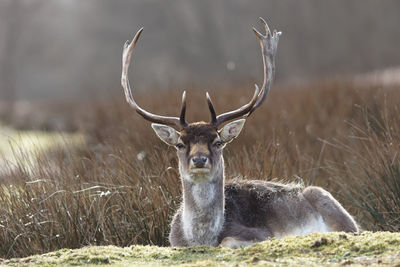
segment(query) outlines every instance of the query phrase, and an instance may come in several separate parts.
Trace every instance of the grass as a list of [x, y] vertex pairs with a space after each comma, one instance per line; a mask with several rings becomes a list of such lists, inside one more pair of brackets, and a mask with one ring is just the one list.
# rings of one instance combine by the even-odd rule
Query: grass
[[42, 255], [35, 255], [30, 257], [0, 261], [0, 264], [39, 266], [82, 265], [97, 266], [101, 265], [114, 266], [247, 266], [275, 266], [279, 265], [302, 266], [329, 266], [333, 264], [348, 265], [393, 265], [400, 264], [400, 234], [381, 232], [374, 233], [365, 232], [359, 235], [340, 233], [316, 234], [298, 237], [291, 236], [281, 239], [273, 239], [244, 248], [235, 249], [203, 247], [185, 248], [177, 248], [150, 246], [141, 246], [137, 245], [123, 248], [113, 246], [93, 247], [85, 247], [77, 250], [65, 249]]
[[[18, 131], [0, 124], [0, 166], [6, 167], [9, 166], [15, 166], [25, 158], [25, 164], [29, 165], [31, 163], [35, 162], [35, 157], [39, 152], [44, 152], [57, 146], [62, 148], [69, 145], [79, 145], [84, 143], [84, 138], [82, 134], [74, 133], [71, 134], [67, 133], [59, 134], [61, 133], [53, 133], [45, 131]], [[6, 158], [8, 162], [5, 162]]]
[[[7, 258], [23, 257], [53, 251], [64, 248], [78, 248], [95, 245], [113, 245], [123, 247], [135, 245], [150, 245], [167, 246], [170, 219], [180, 201], [181, 191], [175, 152], [157, 139], [149, 124], [129, 108], [121, 98], [88, 105], [80, 113], [79, 131], [86, 137], [84, 143], [50, 149], [26, 163], [25, 158], [16, 161], [14, 166], [0, 176], [0, 257]], [[400, 87], [361, 87], [347, 81], [318, 81], [307, 85], [294, 87], [274, 87], [265, 104], [248, 119], [244, 130], [239, 137], [226, 148], [225, 157], [227, 176], [231, 178], [240, 176], [244, 179], [282, 180], [286, 181], [301, 180], [306, 184], [319, 185], [331, 192], [355, 217], [356, 221], [365, 229], [373, 231], [396, 231], [400, 230], [399, 185], [400, 118], [397, 105], [400, 101]], [[156, 99], [152, 94], [140, 93], [136, 96], [137, 102], [147, 109], [165, 115], [175, 115], [179, 112], [180, 92], [172, 90], [159, 92]], [[222, 88], [216, 92], [211, 91], [217, 112], [224, 112], [243, 104], [251, 95], [251, 90], [240, 89]], [[209, 116], [203, 90], [190, 90], [188, 94], [188, 121], [207, 120]]]

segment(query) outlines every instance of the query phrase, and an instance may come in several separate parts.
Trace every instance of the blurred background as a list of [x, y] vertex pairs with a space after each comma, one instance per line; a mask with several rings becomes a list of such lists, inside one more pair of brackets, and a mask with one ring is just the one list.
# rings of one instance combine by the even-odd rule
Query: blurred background
[[146, 1], [118, 0], [109, 1], [105, 0], [0, 0], [0, 98], [2, 110], [11, 108], [11, 103], [18, 101], [79, 101], [119, 94], [122, 98], [122, 89], [120, 85], [121, 57], [122, 46], [126, 39], [131, 39], [138, 29], [143, 26], [145, 30], [134, 54], [134, 63], [130, 75], [136, 90], [210, 88], [240, 84], [251, 86], [262, 79], [262, 69], [259, 45], [251, 30], [252, 25], [260, 28], [259, 16], [264, 17], [272, 28], [283, 31], [277, 58], [277, 82], [296, 82], [335, 75], [359, 74], [400, 65], [400, 28], [400, 1], [352, 0], [328, 1], [324, 0], [280, 1], [206, 0], [202, 1], [188, 0], [150, 0]]

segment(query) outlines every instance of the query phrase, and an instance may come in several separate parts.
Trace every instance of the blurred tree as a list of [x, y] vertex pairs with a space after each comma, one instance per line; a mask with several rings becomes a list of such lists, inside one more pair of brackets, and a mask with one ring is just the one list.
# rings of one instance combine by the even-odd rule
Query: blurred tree
[[136, 91], [154, 88], [203, 88], [211, 90], [226, 86], [252, 87], [262, 74], [258, 44], [251, 30], [252, 26], [261, 27], [256, 18], [261, 15], [275, 28], [282, 30], [283, 35], [277, 58], [276, 80], [296, 82], [322, 76], [357, 74], [400, 65], [400, 54], [398, 50], [400, 42], [399, 17], [400, 1], [352, 0], [308, 0], [294, 1], [254, 0], [250, 1], [236, 0], [147, 0], [85, 0], [0, 0], [0, 100], [6, 99], [7, 103], [12, 103], [15, 98], [31, 101], [91, 99], [117, 93], [120, 97], [121, 45], [143, 25], [145, 30], [134, 56], [131, 75]]
[[22, 16], [20, 16], [21, 8], [21, 0], [13, 0], [8, 2], [4, 16], [8, 17], [4, 20], [7, 23], [6, 28], [5, 41], [2, 61], [0, 75], [0, 87], [2, 92], [1, 94], [4, 101], [2, 109], [3, 113], [3, 119], [8, 120], [12, 117], [16, 98], [16, 64], [15, 60], [16, 48], [18, 42], [18, 38], [20, 33], [21, 22]]
[[21, 41], [21, 35], [23, 28], [28, 22], [34, 11], [42, 7], [45, 2], [43, 0], [35, 1], [9, 0], [1, 3], [2, 14], [3, 18], [2, 20], [6, 24], [1, 28], [5, 31], [3, 37], [4, 43], [0, 48], [2, 48], [1, 54], [0, 75], [0, 101], [1, 105], [0, 110], [0, 115], [5, 122], [11, 121], [14, 114], [17, 98], [17, 83], [18, 75], [19, 53], [20, 48], [19, 44]]

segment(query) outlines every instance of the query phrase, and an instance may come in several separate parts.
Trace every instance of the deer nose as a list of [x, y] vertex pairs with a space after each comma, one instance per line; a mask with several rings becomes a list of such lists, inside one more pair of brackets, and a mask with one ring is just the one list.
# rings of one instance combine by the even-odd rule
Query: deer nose
[[203, 168], [205, 165], [207, 161], [207, 157], [203, 156], [199, 157], [193, 157], [192, 160], [193, 163], [196, 168]]

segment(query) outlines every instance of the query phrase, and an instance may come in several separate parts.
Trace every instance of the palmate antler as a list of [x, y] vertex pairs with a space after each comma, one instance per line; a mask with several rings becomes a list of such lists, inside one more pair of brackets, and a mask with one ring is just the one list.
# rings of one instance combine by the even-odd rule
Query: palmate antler
[[264, 70], [264, 79], [261, 91], [256, 84], [255, 87], [255, 92], [250, 102], [235, 110], [228, 112], [222, 114], [217, 116], [211, 100], [209, 95], [207, 92], [206, 95], [208, 104], [211, 114], [211, 121], [210, 123], [217, 127], [225, 122], [239, 117], [248, 116], [257, 108], [263, 103], [266, 97], [269, 92], [273, 79], [275, 70], [275, 57], [279, 40], [281, 33], [274, 30], [272, 34], [265, 20], [260, 17], [260, 21], [263, 23], [265, 30], [265, 35], [263, 35], [254, 28], [253, 27], [253, 31], [256, 35], [260, 42], [261, 47]]
[[[225, 122], [239, 117], [248, 116], [258, 107], [263, 103], [270, 89], [273, 79], [275, 67], [275, 56], [279, 39], [281, 32], [277, 32], [275, 29], [272, 34], [264, 19], [260, 17], [261, 22], [264, 24], [265, 31], [265, 35], [261, 35], [254, 27], [253, 30], [260, 42], [263, 59], [264, 73], [264, 79], [261, 91], [256, 84], [255, 87], [255, 92], [250, 102], [237, 109], [217, 116], [209, 94], [206, 92], [206, 96], [211, 116], [211, 120], [210, 124], [217, 128], [220, 125]], [[141, 28], [136, 34], [131, 43], [127, 40], [123, 48], [121, 84], [124, 90], [127, 102], [135, 109], [137, 113], [147, 120], [157, 123], [176, 126], [182, 129], [188, 125], [185, 119], [186, 107], [186, 93], [183, 91], [182, 98], [182, 104], [180, 117], [170, 117], [153, 114], [138, 106], [133, 97], [128, 78], [128, 71], [133, 50], [144, 28]]]

